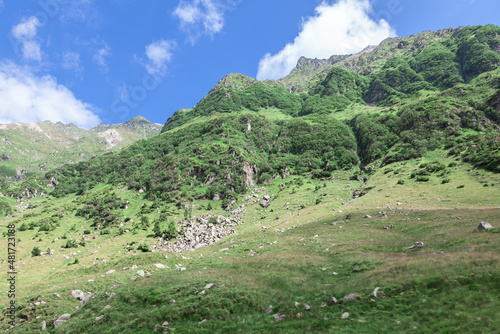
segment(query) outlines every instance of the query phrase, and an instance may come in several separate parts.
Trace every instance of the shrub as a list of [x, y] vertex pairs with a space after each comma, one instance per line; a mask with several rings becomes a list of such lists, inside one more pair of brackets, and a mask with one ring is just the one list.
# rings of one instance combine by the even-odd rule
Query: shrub
[[397, 184], [402, 185], [404, 185], [405, 181], [403, 179], [399, 179], [397, 182]]
[[444, 184], [451, 182], [450, 181], [450, 179], [443, 179], [441, 183]]
[[39, 247], [35, 246], [32, 250], [31, 253], [32, 257], [39, 256], [41, 255], [41, 251]]
[[149, 246], [147, 244], [143, 243], [144, 244], [139, 245], [137, 249], [143, 252], [149, 252]]

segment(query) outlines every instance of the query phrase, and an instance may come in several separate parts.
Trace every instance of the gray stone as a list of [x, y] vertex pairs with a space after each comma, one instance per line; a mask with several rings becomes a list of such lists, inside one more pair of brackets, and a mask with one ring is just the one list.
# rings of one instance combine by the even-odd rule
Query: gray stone
[[64, 324], [68, 320], [70, 319], [71, 315], [72, 314], [64, 314], [58, 318], [54, 323], [54, 327], [57, 328]]
[[277, 322], [278, 322], [283, 319], [286, 318], [286, 315], [281, 314], [279, 313], [275, 313], [277, 314], [273, 314], [273, 316]]
[[83, 300], [84, 296], [84, 293], [80, 290], [72, 290], [71, 293], [72, 297], [77, 298], [75, 299]]
[[116, 271], [114, 270], [110, 270], [108, 271], [104, 274], [108, 275], [112, 274]]
[[46, 321], [42, 321], [41, 326], [41, 330], [44, 331], [46, 330]]
[[96, 317], [96, 321], [98, 321], [104, 318], [104, 315], [103, 315]]
[[270, 205], [270, 201], [263, 200], [261, 201], [260, 202], [261, 207], [266, 208]]
[[375, 298], [376, 296], [377, 298], [377, 294], [380, 288], [381, 287], [376, 287], [374, 291], [373, 290], [372, 294]]
[[209, 289], [213, 287], [215, 285], [212, 283], [210, 283], [206, 285], [204, 289], [208, 290]]
[[343, 299], [345, 300], [343, 301], [356, 302], [360, 302], [361, 300], [361, 298], [354, 294], [348, 294], [350, 295], [346, 295]]
[[112, 299], [112, 298], [116, 297], [116, 292], [115, 294], [114, 292], [110, 294], [108, 298], [108, 299]]
[[162, 324], [162, 327], [165, 327], [169, 325], [169, 323], [170, 322], [166, 321]]
[[136, 272], [139, 276], [144, 277], [145, 275], [145, 274], [143, 270], [139, 270]]
[[309, 304], [308, 303], [304, 303], [304, 306], [306, 310], [310, 310], [311, 308]]
[[111, 308], [111, 306], [110, 305], [106, 305], [103, 309], [104, 310]]
[[415, 242], [414, 245], [411, 246], [406, 249], [419, 249], [424, 247], [424, 243], [422, 242]]
[[348, 312], [344, 312], [341, 316], [341, 319], [345, 319], [349, 318], [349, 314], [350, 315]]
[[88, 294], [88, 295], [84, 297], [80, 303], [79, 308], [83, 307], [84, 305], [88, 303], [93, 296], [93, 294]]
[[270, 314], [272, 312], [272, 308], [273, 308], [271, 304], [266, 310], [266, 313]]
[[365, 215], [364, 219], [365, 218], [369, 218], [368, 219], [373, 217], [369, 215]]
[[268, 201], [270, 201], [270, 196], [268, 195], [264, 195], [262, 196], [263, 200]]
[[478, 230], [486, 230], [493, 229], [493, 227], [490, 223], [482, 221], [482, 223], [481, 221], [478, 227]]
[[159, 269], [165, 269], [166, 267], [165, 265], [158, 263], [153, 265], [155, 266], [155, 267]]

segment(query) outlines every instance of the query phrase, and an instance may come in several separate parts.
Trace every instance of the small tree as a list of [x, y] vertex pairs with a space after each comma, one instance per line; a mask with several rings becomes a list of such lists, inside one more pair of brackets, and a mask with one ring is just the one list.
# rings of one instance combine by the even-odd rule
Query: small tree
[[157, 220], [154, 222], [153, 233], [155, 237], [160, 237], [165, 233], [167, 232], [162, 229], [162, 223], [158, 220]]
[[41, 255], [41, 251], [39, 247], [35, 246], [32, 250], [31, 253], [32, 257], [39, 256]]
[[178, 234], [177, 229], [173, 221], [168, 224], [168, 228], [165, 234], [165, 238], [168, 239], [172, 239], [176, 238]]

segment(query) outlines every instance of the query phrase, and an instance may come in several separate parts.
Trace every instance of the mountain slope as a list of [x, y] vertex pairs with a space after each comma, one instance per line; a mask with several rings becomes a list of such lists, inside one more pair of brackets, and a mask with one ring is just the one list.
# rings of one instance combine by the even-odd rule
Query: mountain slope
[[49, 121], [26, 124], [19, 123], [0, 125], [0, 147], [1, 157], [0, 178], [23, 178], [30, 175], [41, 175], [49, 170], [66, 163], [75, 163], [109, 151], [118, 150], [140, 139], [147, 138], [159, 133], [162, 125], [151, 123], [140, 115], [124, 123], [108, 125], [102, 124], [90, 130], [82, 129], [72, 124], [53, 123]]

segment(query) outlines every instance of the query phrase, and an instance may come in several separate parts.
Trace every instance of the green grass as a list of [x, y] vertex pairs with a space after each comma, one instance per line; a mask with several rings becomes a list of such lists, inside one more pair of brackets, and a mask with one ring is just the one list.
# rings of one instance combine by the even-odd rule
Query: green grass
[[[337, 172], [331, 180], [311, 180], [306, 177], [279, 179], [253, 190], [259, 197], [241, 197], [238, 202], [245, 205], [244, 224], [235, 227], [237, 233], [213, 245], [185, 254], [127, 251], [124, 246], [131, 242], [152, 244], [151, 231], [138, 230], [115, 237], [116, 228], [108, 236], [91, 231], [86, 247], [60, 249], [63, 240], [51, 241], [65, 234], [69, 237], [80, 238], [91, 223], [71, 213], [81, 205], [76, 196], [31, 200], [32, 208], [4, 221], [8, 223], [25, 216], [25, 221], [40, 219], [65, 206], [66, 214], [56, 231], [37, 233], [43, 240], [33, 239], [37, 231], [17, 232], [18, 244], [18, 317], [25, 320], [13, 331], [18, 333], [38, 330], [42, 321], [46, 321], [50, 333], [113, 333], [118, 332], [149, 333], [168, 320], [169, 330], [180, 333], [335, 332], [362, 333], [385, 332], [440, 332], [495, 333], [500, 326], [496, 311], [500, 305], [500, 246], [496, 231], [477, 231], [477, 226], [482, 219], [497, 227], [500, 223], [496, 187], [482, 187], [481, 180], [498, 184], [499, 174], [473, 169], [464, 162], [448, 168], [450, 183], [441, 185], [433, 174], [427, 183], [417, 183], [410, 178], [411, 171], [424, 163], [439, 160], [447, 166], [452, 161], [440, 150], [421, 159], [389, 165], [378, 170], [365, 185], [350, 179], [352, 172]], [[138, 192], [119, 188], [114, 190], [119, 197], [131, 201], [123, 215], [139, 222], [139, 208], [146, 202]], [[75, 288], [96, 295], [83, 309], [75, 310], [78, 303], [69, 293]], [[327, 305], [333, 296], [339, 300], [353, 292], [362, 298], [360, 303], [345, 302]], [[56, 255], [31, 257], [33, 246], [56, 249]], [[353, 191], [360, 187], [373, 187], [366, 195], [349, 204]], [[56, 331], [51, 323], [64, 313], [72, 314], [71, 319]], [[204, 208], [210, 202], [215, 213], [226, 214], [217, 202], [202, 200], [192, 203]], [[264, 210], [256, 200], [266, 193], [272, 196], [271, 205]], [[133, 264], [152, 275], [142, 278], [125, 268]], [[173, 221], [181, 220], [183, 211], [171, 206], [167, 209]], [[417, 241], [424, 241], [424, 248], [415, 250], [405, 249]], [[276, 312], [285, 315], [283, 320], [276, 322], [273, 316]], [[154, 263], [162, 263], [172, 269], [155, 269]], [[91, 192], [104, 191], [111, 186], [100, 185]], [[28, 305], [37, 301], [46, 301], [31, 310]], [[182, 272], [174, 269], [177, 263], [188, 269]], [[209, 282], [215, 284], [213, 288], [200, 293]], [[376, 287], [380, 287], [378, 298], [370, 295]], [[2, 293], [1, 304], [8, 303], [7, 295]], [[151, 221], [159, 214], [154, 211], [148, 215]], [[351, 313], [348, 319], [340, 319], [343, 312]], [[193, 216], [204, 214], [204, 210], [194, 210]], [[405, 179], [405, 185], [396, 185], [399, 178]], [[387, 218], [378, 216], [378, 211], [385, 211]], [[114, 299], [107, 299], [111, 292], [118, 294]], [[4, 317], [1, 329], [8, 328]], [[264, 312], [272, 304], [272, 314]], [[311, 310], [305, 310], [304, 303], [310, 304]], [[455, 188], [458, 183], [466, 185], [461, 189]], [[110, 269], [117, 270], [112, 274], [104, 275]], [[3, 238], [0, 247], [7, 247]], [[384, 226], [395, 226], [387, 231]], [[315, 205], [317, 197], [323, 200]], [[258, 253], [251, 257], [250, 250]]]

